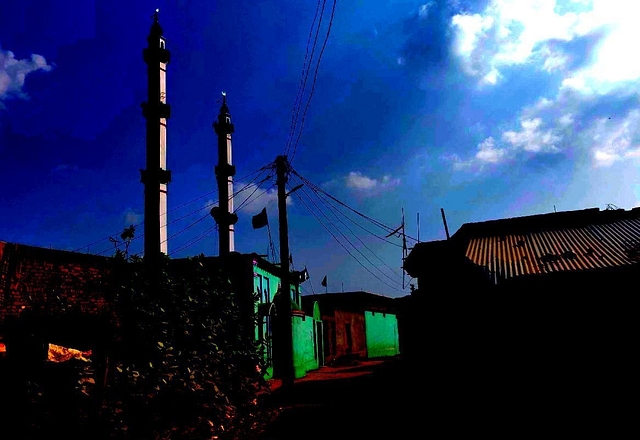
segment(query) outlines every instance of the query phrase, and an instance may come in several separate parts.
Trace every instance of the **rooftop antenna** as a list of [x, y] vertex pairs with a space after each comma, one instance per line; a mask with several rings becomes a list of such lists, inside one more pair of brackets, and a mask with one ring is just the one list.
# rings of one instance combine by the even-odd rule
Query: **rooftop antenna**
[[444, 209], [442, 207], [441, 209], [441, 213], [444, 225], [446, 236], [447, 240], [451, 239], [450, 238], [449, 232], [445, 215]]
[[557, 213], [556, 206], [554, 203], [554, 213]]
[[[402, 232], [402, 237], [403, 241], [402, 248], [403, 246], [402, 253], [402, 260], [404, 264], [404, 262], [407, 256], [406, 236], [405, 233], [405, 226], [404, 207], [402, 207], [402, 220], [401, 224]], [[403, 291], [405, 288], [405, 272], [403, 269], [403, 274], [402, 287]]]

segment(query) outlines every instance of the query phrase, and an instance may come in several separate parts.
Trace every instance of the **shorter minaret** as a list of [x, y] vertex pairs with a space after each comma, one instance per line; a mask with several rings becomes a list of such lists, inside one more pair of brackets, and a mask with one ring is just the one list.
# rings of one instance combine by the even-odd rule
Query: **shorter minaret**
[[167, 122], [170, 116], [170, 107], [167, 103], [166, 88], [166, 71], [170, 56], [158, 19], [158, 9], [153, 16], [154, 20], [148, 38], [148, 47], [143, 50], [143, 57], [147, 66], [148, 88], [148, 101], [142, 104], [143, 114], [146, 119], [146, 170], [141, 170], [141, 181], [145, 184], [144, 196], [145, 200], [144, 223], [144, 252], [145, 258], [151, 261], [158, 257], [162, 253], [167, 254], [167, 185], [171, 179], [171, 172], [166, 169]]
[[213, 123], [214, 129], [218, 137], [218, 164], [215, 168], [215, 171], [219, 194], [219, 204], [210, 211], [218, 225], [219, 235], [219, 256], [224, 257], [230, 252], [234, 251], [234, 226], [238, 219], [237, 215], [233, 213], [234, 209], [233, 196], [233, 177], [235, 174], [235, 166], [232, 165], [232, 148], [231, 135], [234, 131], [234, 126], [231, 122], [231, 117], [226, 102], [226, 93], [222, 92], [222, 103], [218, 117], [218, 120]]

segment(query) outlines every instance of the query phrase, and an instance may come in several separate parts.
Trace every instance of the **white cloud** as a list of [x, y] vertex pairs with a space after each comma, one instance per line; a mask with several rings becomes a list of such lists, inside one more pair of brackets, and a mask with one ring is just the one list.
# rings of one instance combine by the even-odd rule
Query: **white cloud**
[[[560, 153], [560, 148], [556, 145], [562, 139], [555, 128], [542, 129], [543, 123], [540, 117], [529, 119], [521, 118], [519, 131], [502, 131], [500, 144], [493, 136], [488, 137], [477, 145], [477, 149], [473, 158], [466, 160], [461, 159], [458, 155], [450, 155], [441, 157], [451, 163], [454, 170], [459, 171], [465, 170], [482, 171], [488, 166], [503, 164], [516, 158], [524, 152], [532, 154]], [[537, 108], [545, 108], [538, 101]]]
[[539, 118], [521, 120], [521, 131], [507, 131], [502, 134], [503, 140], [515, 148], [522, 149], [527, 152], [538, 153], [558, 152], [559, 150], [555, 143], [561, 140], [560, 136], [554, 134], [552, 130], [541, 131], [542, 119]]
[[[640, 92], [640, 59], [631, 53], [630, 42], [640, 40], [640, 28], [633, 19], [640, 15], [640, 2], [613, 0], [574, 1], [534, 0], [527, 2], [515, 0], [492, 0], [481, 14], [454, 16], [452, 25], [456, 33], [454, 51], [461, 60], [466, 73], [477, 78], [480, 84], [491, 85], [500, 83], [506, 67], [525, 64], [542, 71], [553, 73], [560, 84], [554, 98], [542, 97], [519, 111], [519, 128], [506, 129], [479, 144], [469, 160], [452, 155], [446, 157], [455, 170], [479, 170], [525, 156], [564, 153], [569, 157], [587, 159], [596, 167], [608, 166], [640, 157], [640, 111], [636, 110], [637, 97]], [[570, 51], [571, 47], [562, 44], [589, 35], [591, 45], [584, 59], [573, 59], [578, 54]]]
[[550, 50], [546, 47], [541, 51], [544, 59], [543, 66], [543, 70], [550, 72], [563, 69], [568, 62], [568, 58], [566, 54], [559, 52], [554, 52]]
[[571, 125], [574, 121], [574, 117], [572, 114], [568, 113], [561, 116], [558, 121], [561, 126], [567, 126]]
[[510, 159], [512, 155], [512, 151], [504, 147], [497, 146], [494, 137], [488, 137], [477, 145], [477, 150], [474, 157], [465, 161], [456, 154], [442, 155], [441, 159], [451, 163], [452, 167], [455, 171], [472, 171], [479, 172], [484, 170], [487, 166], [500, 164]]
[[365, 175], [360, 172], [356, 171], [355, 172], [351, 172], [346, 176], [345, 181], [347, 187], [355, 190], [364, 192], [396, 186], [400, 183], [400, 179], [391, 177], [390, 175], [386, 175], [379, 179], [372, 178]]
[[507, 154], [507, 150], [503, 148], [496, 148], [495, 143], [493, 137], [489, 137], [482, 142], [477, 146], [478, 150], [475, 156], [477, 160], [481, 162], [492, 163], [498, 163], [502, 161], [506, 158]]
[[[277, 188], [266, 185], [259, 187], [253, 183], [248, 184], [240, 182], [234, 182], [234, 192], [241, 191], [234, 198], [234, 209], [243, 212], [254, 214], [259, 212], [267, 206], [267, 211], [276, 210], [278, 198], [277, 193]], [[289, 196], [286, 200], [287, 205], [293, 204], [293, 197]]]
[[126, 226], [139, 224], [143, 219], [143, 214], [136, 213], [134, 209], [128, 208], [122, 215], [123, 221]]
[[479, 41], [488, 38], [487, 31], [493, 27], [494, 23], [494, 19], [489, 16], [482, 16], [479, 14], [471, 15], [457, 15], [452, 18], [452, 24], [457, 30], [455, 39], [454, 50], [456, 54], [464, 60], [463, 66], [468, 74], [473, 75], [479, 75], [482, 73], [473, 60], [474, 53], [479, 45]]
[[27, 75], [38, 70], [50, 71], [52, 68], [41, 55], [33, 54], [27, 59], [16, 59], [13, 52], [0, 49], [0, 101], [9, 98], [19, 98], [26, 99], [27, 97], [23, 89]]
[[378, 182], [374, 179], [368, 177], [359, 172], [350, 172], [346, 179], [347, 187], [356, 189], [365, 190], [375, 188]]
[[427, 18], [430, 10], [434, 5], [435, 7], [435, 3], [434, 1], [430, 1], [425, 4], [421, 5], [418, 12], [420, 18], [425, 19]]
[[482, 84], [496, 84], [501, 77], [502, 70], [508, 67], [528, 63], [548, 72], [565, 71], [570, 60], [570, 55], [555, 47], [565, 42], [573, 41], [577, 38], [598, 33], [599, 39], [588, 62], [576, 71], [566, 73], [562, 86], [575, 89], [583, 93], [604, 93], [628, 81], [640, 79], [640, 58], [630, 53], [630, 42], [640, 40], [640, 29], [636, 19], [640, 14], [640, 2], [629, 0], [558, 1], [554, 0], [492, 0], [481, 14], [456, 14], [450, 22], [455, 34], [453, 51], [460, 59], [467, 74], [478, 77]]
[[609, 166], [620, 160], [625, 159], [636, 158], [640, 156], [640, 111], [634, 109], [629, 112], [623, 120], [617, 121], [607, 118], [602, 118], [597, 120], [592, 127], [591, 132], [593, 139], [593, 158], [595, 166]]

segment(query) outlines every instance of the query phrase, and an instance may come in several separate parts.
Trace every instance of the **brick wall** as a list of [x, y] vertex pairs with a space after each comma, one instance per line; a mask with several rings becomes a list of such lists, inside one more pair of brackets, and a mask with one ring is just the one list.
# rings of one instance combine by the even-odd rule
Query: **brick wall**
[[49, 249], [4, 242], [0, 242], [0, 324], [8, 317], [18, 315], [20, 311], [38, 301], [46, 301], [56, 295], [66, 300], [71, 305], [78, 307], [83, 313], [94, 314], [105, 304], [105, 294], [109, 279], [108, 258], [79, 253]]

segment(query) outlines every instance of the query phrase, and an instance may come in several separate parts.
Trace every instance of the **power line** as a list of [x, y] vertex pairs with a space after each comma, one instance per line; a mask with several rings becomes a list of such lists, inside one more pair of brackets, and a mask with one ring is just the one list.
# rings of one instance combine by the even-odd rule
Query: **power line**
[[179, 246], [173, 251], [168, 255], [170, 256], [182, 251], [190, 247], [203, 239], [207, 236], [213, 231], [217, 230], [217, 225], [214, 225], [206, 230], [198, 236], [186, 242]]
[[329, 206], [337, 212], [341, 214], [351, 222], [369, 234], [381, 240], [394, 246], [402, 248], [402, 245], [389, 240], [385, 237], [379, 235], [371, 231], [358, 223], [350, 217], [331, 204], [327, 198], [323, 198], [320, 194], [321, 193], [314, 188], [310, 188], [314, 193]]
[[210, 216], [209, 213], [208, 213], [203, 216], [197, 220], [186, 227], [177, 232], [161, 242], [160, 244], [163, 244], [173, 238], [183, 233], [194, 226]]
[[[256, 193], [259, 188], [260, 190], [260, 185], [266, 181], [271, 179], [274, 176], [270, 175], [269, 175], [255, 186], [254, 191], [241, 203], [239, 207], [234, 210], [234, 213], [237, 212], [250, 203], [250, 200], [252, 196]], [[264, 191], [257, 197], [254, 200], [254, 201], [266, 193], [272, 188], [276, 185], [275, 184], [270, 187]]]
[[[380, 228], [388, 232], [395, 232], [398, 228], [393, 228], [386, 225], [372, 218], [349, 206], [328, 193], [318, 186], [314, 184], [307, 179], [300, 175], [295, 169], [291, 168], [291, 172], [302, 180], [306, 184], [310, 187], [315, 189], [321, 192], [328, 197], [337, 203], [351, 211], [361, 217], [369, 221]], [[405, 237], [417, 242], [418, 240], [408, 235]]]
[[[362, 267], [379, 281], [389, 287], [395, 290], [403, 292], [403, 290], [389, 284], [383, 280], [374, 273], [367, 267], [354, 255], [351, 252], [321, 220], [312, 209], [311, 210], [302, 197], [296, 192], [295, 194], [302, 203], [331, 235], [345, 250], [348, 254], [358, 262]], [[330, 219], [327, 218], [332, 226], [338, 230], [352, 247], [358, 251], [371, 265], [377, 268], [374, 264], [356, 248], [333, 224]], [[385, 276], [389, 276], [382, 272]], [[306, 196], [306, 191], [305, 193], [303, 189], [303, 191]], [[314, 203], [313, 200], [309, 199]]]
[[383, 260], [371, 249], [367, 245], [361, 238], [357, 236], [354, 232], [335, 212], [345, 215], [338, 210], [324, 199], [322, 198], [312, 189], [317, 198], [328, 207], [336, 219], [345, 226], [350, 233], [377, 259], [392, 272], [394, 276], [401, 278], [401, 275], [399, 274]]
[[[334, 18], [337, 1], [338, 0], [334, 0], [331, 14], [327, 31], [320, 54], [317, 61], [311, 90], [310, 95], [307, 101], [298, 133], [296, 140], [293, 146], [293, 151], [290, 162], [295, 156], [296, 151], [299, 140], [301, 136], [308, 109], [312, 99], [314, 92], [320, 64], [329, 36], [331, 30], [332, 24]], [[324, 10], [324, 3], [323, 8]]]
[[[218, 202], [211, 202], [200, 208], [175, 219], [163, 226], [168, 226], [177, 222], [185, 218], [189, 217], [213, 206]], [[240, 189], [235, 192], [229, 196], [228, 200], [230, 200], [249, 188], [250, 188], [259, 177], [271, 164], [258, 170], [259, 174], [254, 177], [253, 181], [248, 183]], [[108, 248], [103, 250], [95, 255], [101, 255], [113, 249], [111, 246]], [[168, 238], [161, 243], [163, 243], [167, 241], [185, 230], [190, 228], [193, 224], [188, 227], [180, 232]], [[144, 233], [135, 236], [131, 241], [132, 242], [144, 236]], [[199, 220], [194, 223], [199, 223], [202, 219], [207, 217], [209, 214], [208, 212], [204, 217]], [[260, 184], [272, 176], [268, 176], [259, 183]], [[249, 174], [251, 175], [256, 174], [256, 172]]]
[[[179, 209], [211, 195], [219, 191], [216, 189], [193, 199], [178, 206], [173, 208], [165, 213], [161, 214], [160, 217], [166, 216], [166, 215]], [[85, 248], [88, 248], [104, 241], [108, 240], [119, 233], [118, 232], [89, 244], [72, 250], [72, 252], [77, 252]], [[264, 170], [273, 166], [273, 162], [272, 162], [237, 180], [240, 181], [246, 179]], [[139, 222], [133, 226], [137, 228], [145, 222]], [[99, 255], [107, 251], [106, 250], [96, 254]], [[135, 237], [137, 238], [141, 237], [142, 235]], [[167, 223], [168, 225], [173, 223]]]
[[[285, 156], [289, 153], [290, 146], [295, 134], [295, 129], [297, 125], [297, 119], [299, 115], [300, 106], [306, 85], [311, 60], [309, 60], [309, 64], [307, 64], [311, 39], [320, 8], [320, 1], [318, 1], [313, 21], [309, 33], [303, 65], [300, 79], [300, 83], [297, 92], [292, 111], [290, 130], [285, 149]], [[318, 37], [319, 27], [322, 20], [322, 16], [324, 12], [324, 5], [326, 4], [326, 0], [324, 0], [322, 4], [322, 13], [320, 17], [320, 21], [316, 35], [314, 40], [311, 58], [313, 57]]]

